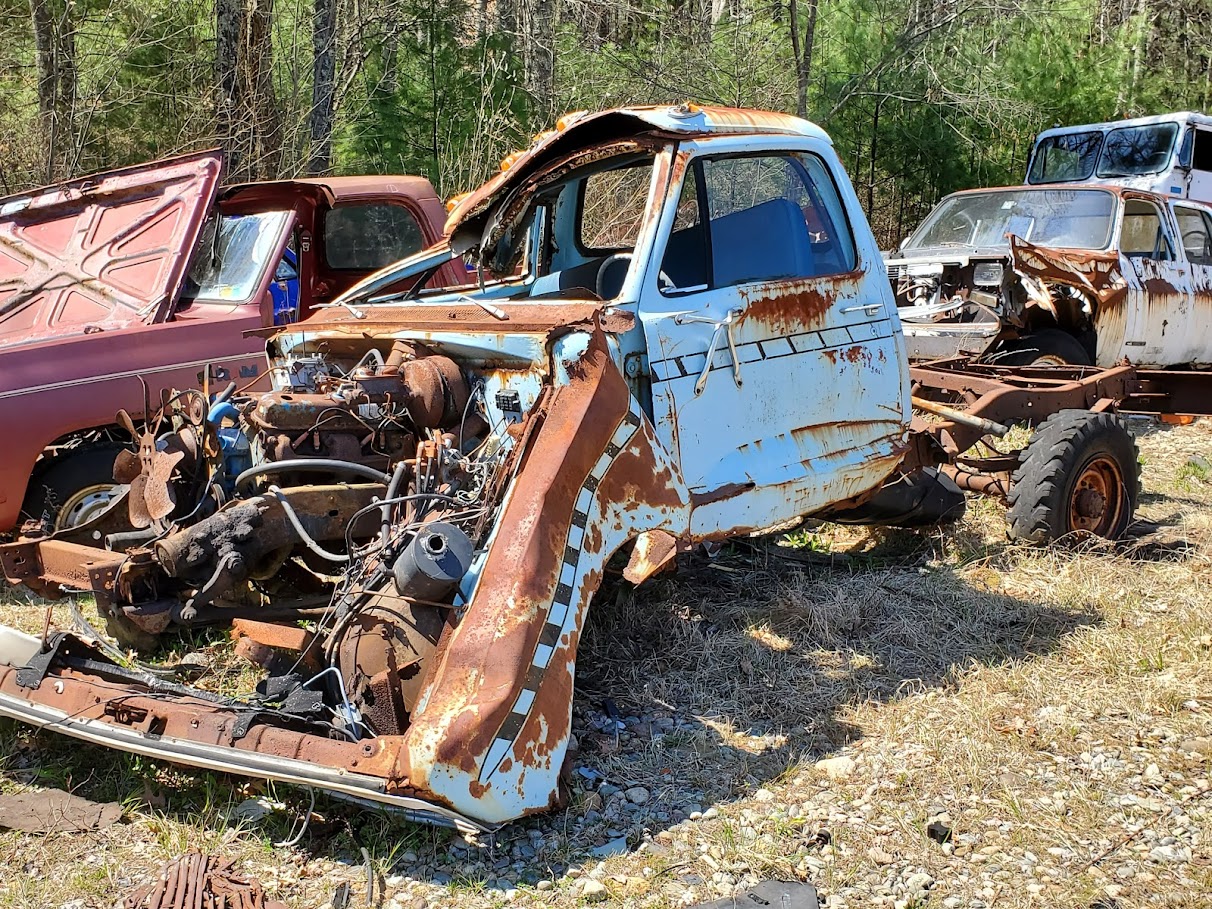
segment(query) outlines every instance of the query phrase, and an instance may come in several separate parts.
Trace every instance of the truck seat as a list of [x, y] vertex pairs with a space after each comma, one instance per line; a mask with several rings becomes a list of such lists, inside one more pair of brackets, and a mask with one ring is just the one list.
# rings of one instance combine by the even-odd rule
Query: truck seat
[[748, 282], [811, 277], [814, 273], [810, 236], [803, 213], [799, 207], [790, 200], [779, 198], [714, 219], [711, 223], [711, 234], [715, 286], [728, 286]]

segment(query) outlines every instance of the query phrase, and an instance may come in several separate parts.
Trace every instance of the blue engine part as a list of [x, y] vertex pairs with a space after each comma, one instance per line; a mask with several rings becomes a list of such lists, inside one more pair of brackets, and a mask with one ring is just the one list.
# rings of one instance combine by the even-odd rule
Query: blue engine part
[[[234, 491], [235, 478], [252, 466], [251, 446], [247, 437], [239, 425], [239, 411], [228, 401], [220, 401], [212, 406], [208, 414], [208, 422], [216, 427], [223, 459], [224, 471], [222, 482], [225, 492], [231, 495]], [[222, 425], [225, 419], [236, 425], [226, 426]]]

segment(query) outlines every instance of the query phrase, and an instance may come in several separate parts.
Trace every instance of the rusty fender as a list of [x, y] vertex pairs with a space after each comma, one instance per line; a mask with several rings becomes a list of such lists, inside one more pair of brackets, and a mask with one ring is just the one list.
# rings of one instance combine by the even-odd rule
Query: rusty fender
[[484, 564], [462, 620], [450, 636], [427, 682], [406, 738], [409, 788], [480, 821], [495, 823], [546, 810], [558, 801], [558, 776], [569, 741], [576, 650], [589, 602], [599, 585], [606, 560], [624, 542], [652, 530], [683, 537], [689, 524], [689, 494], [608, 353], [602, 331], [562, 338], [555, 356], [566, 356], [567, 384], [557, 384], [522, 457], [519, 473], [509, 492]]

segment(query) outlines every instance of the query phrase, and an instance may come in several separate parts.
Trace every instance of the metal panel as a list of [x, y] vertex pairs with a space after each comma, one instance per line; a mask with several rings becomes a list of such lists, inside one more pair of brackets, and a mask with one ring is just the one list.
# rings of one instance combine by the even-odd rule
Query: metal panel
[[137, 322], [160, 321], [168, 315], [181, 283], [202, 224], [215, 193], [221, 165], [219, 152], [207, 152], [89, 177], [27, 195], [0, 200], [0, 347], [111, 330]]

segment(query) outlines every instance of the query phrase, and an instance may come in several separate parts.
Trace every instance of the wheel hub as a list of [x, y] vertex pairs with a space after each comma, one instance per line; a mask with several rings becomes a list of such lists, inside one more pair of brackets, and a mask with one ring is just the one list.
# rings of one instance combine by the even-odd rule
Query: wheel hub
[[1102, 493], [1092, 488], [1079, 489], [1077, 494], [1076, 509], [1080, 517], [1087, 518], [1097, 518], [1103, 514], [1106, 506], [1106, 500]]
[[1124, 480], [1114, 459], [1101, 455], [1088, 462], [1079, 472], [1069, 497], [1069, 531], [1083, 531], [1106, 537], [1118, 523], [1124, 504]]
[[84, 488], [72, 495], [60, 510], [55, 521], [55, 530], [57, 531], [79, 526], [88, 522], [101, 515], [122, 492], [123, 486], [115, 484], [106, 484]]

